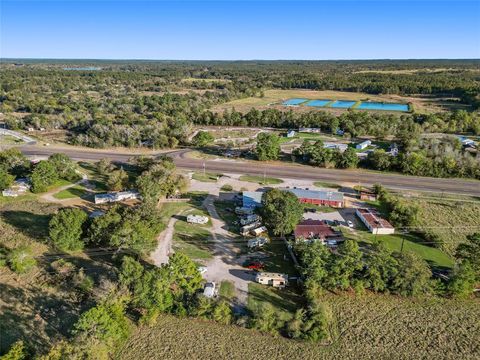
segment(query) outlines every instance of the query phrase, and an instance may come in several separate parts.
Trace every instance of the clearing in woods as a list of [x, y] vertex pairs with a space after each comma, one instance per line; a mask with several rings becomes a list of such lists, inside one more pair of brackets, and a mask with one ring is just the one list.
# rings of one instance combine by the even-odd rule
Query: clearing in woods
[[[385, 102], [412, 103], [416, 112], [421, 113], [426, 113], [452, 110], [460, 108], [467, 108], [469, 107], [458, 103], [458, 99], [419, 95], [415, 96], [387, 95], [375, 95], [364, 93], [327, 90], [319, 91], [313, 90], [293, 89], [291, 90], [266, 90], [263, 97], [250, 97], [231, 101], [214, 107], [212, 111], [221, 112], [234, 108], [238, 111], [243, 112], [247, 112], [252, 108], [256, 108], [260, 110], [275, 108], [281, 110], [289, 110], [309, 112], [316, 109], [308, 106], [290, 107], [281, 106], [281, 101], [293, 98], [342, 100], [357, 100]], [[327, 108], [317, 108], [321, 110], [325, 111], [342, 112], [346, 110]]]

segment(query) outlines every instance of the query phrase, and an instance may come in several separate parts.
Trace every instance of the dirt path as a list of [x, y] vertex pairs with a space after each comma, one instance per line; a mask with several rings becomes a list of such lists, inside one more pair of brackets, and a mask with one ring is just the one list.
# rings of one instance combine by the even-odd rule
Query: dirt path
[[206, 264], [207, 272], [203, 275], [207, 281], [213, 281], [219, 284], [225, 280], [230, 281], [234, 285], [236, 293], [236, 302], [234, 302], [234, 307], [237, 312], [243, 312], [247, 303], [248, 293], [248, 283], [254, 280], [253, 274], [241, 266], [246, 256], [239, 256], [240, 250], [236, 245], [237, 240], [236, 235], [227, 230], [225, 222], [220, 218], [214, 205], [215, 196], [209, 195], [205, 200], [203, 204], [211, 217], [212, 225], [211, 231], [213, 240], [215, 244], [214, 251], [214, 257]]
[[159, 266], [168, 263], [169, 257], [173, 252], [172, 246], [172, 242], [174, 231], [175, 222], [179, 219], [174, 215], [170, 219], [165, 230], [161, 232], [157, 239], [158, 242], [157, 247], [150, 255], [150, 257], [153, 261], [154, 265]]
[[58, 199], [54, 197], [54, 195], [60, 192], [68, 189], [77, 185], [86, 185], [88, 182], [88, 178], [86, 174], [82, 173], [81, 172], [82, 179], [74, 183], [57, 188], [40, 196], [40, 198], [46, 201], [50, 202], [61, 203], [72, 200], [71, 198], [63, 199]]

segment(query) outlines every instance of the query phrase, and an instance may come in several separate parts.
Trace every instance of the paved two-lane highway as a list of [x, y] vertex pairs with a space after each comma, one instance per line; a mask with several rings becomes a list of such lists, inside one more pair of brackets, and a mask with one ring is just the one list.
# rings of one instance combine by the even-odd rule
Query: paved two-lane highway
[[[425, 191], [450, 193], [480, 196], [480, 181], [463, 179], [448, 179], [408, 176], [396, 174], [371, 172], [363, 170], [349, 170], [327, 169], [295, 164], [273, 164], [242, 160], [204, 160], [185, 157], [185, 149], [166, 153], [173, 158], [178, 168], [193, 170], [203, 169], [205, 163], [206, 171], [240, 174], [265, 175], [272, 177], [334, 182], [347, 183], [356, 183], [369, 186], [378, 183], [392, 189]], [[25, 146], [20, 148], [24, 154], [30, 156], [48, 156], [57, 152], [62, 152], [76, 160], [98, 160], [105, 158], [115, 161], [125, 162], [138, 153], [132, 152], [125, 152], [110, 150], [85, 149], [72, 147], [64, 148]]]

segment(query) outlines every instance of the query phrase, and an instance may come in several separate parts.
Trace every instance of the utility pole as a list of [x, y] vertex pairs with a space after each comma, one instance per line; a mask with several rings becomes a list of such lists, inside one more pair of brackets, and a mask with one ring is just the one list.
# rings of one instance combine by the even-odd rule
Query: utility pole
[[405, 238], [403, 236], [402, 241], [400, 252], [403, 253], [403, 250]]
[[266, 183], [266, 166], [264, 169], [264, 179], [263, 182], [265, 186]]
[[203, 165], [203, 174], [205, 177], [206, 173], [206, 164], [204, 160]]

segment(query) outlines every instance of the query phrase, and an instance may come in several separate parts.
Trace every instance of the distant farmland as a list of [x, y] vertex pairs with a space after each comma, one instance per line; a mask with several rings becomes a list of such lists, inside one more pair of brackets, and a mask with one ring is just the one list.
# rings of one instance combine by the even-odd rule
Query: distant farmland
[[[275, 108], [284, 110], [291, 109], [295, 111], [314, 111], [316, 108], [308, 107], [298, 107], [294, 108], [281, 105], [282, 101], [292, 98], [319, 99], [363, 101], [393, 102], [406, 103], [412, 103], [416, 112], [424, 113], [451, 110], [462, 106], [455, 101], [459, 99], [446, 99], [429, 96], [411, 96], [389, 95], [374, 95], [363, 93], [354, 92], [332, 91], [328, 90], [320, 91], [296, 89], [292, 90], [266, 90], [263, 97], [252, 97], [234, 100], [221, 105], [215, 106], [212, 110], [221, 112], [227, 109], [235, 108], [237, 111], [246, 112], [253, 108], [261, 109]], [[338, 112], [342, 112], [346, 110], [327, 108], [317, 108], [320, 110]]]
[[451, 358], [472, 359], [480, 357], [480, 308], [478, 301], [455, 301], [443, 299], [416, 299], [377, 295], [368, 295], [357, 297], [346, 295], [329, 295], [324, 299], [334, 314], [335, 322], [332, 326], [336, 336], [333, 344], [325, 346], [317, 343], [300, 342], [272, 336], [234, 326], [224, 326], [212, 322], [195, 319], [181, 319], [170, 316], [161, 316], [154, 327], [140, 327], [118, 354], [118, 359], [145, 359], [158, 358], [181, 359], [197, 358], [254, 359], [308, 359], [333, 358], [351, 359], [420, 358]]

